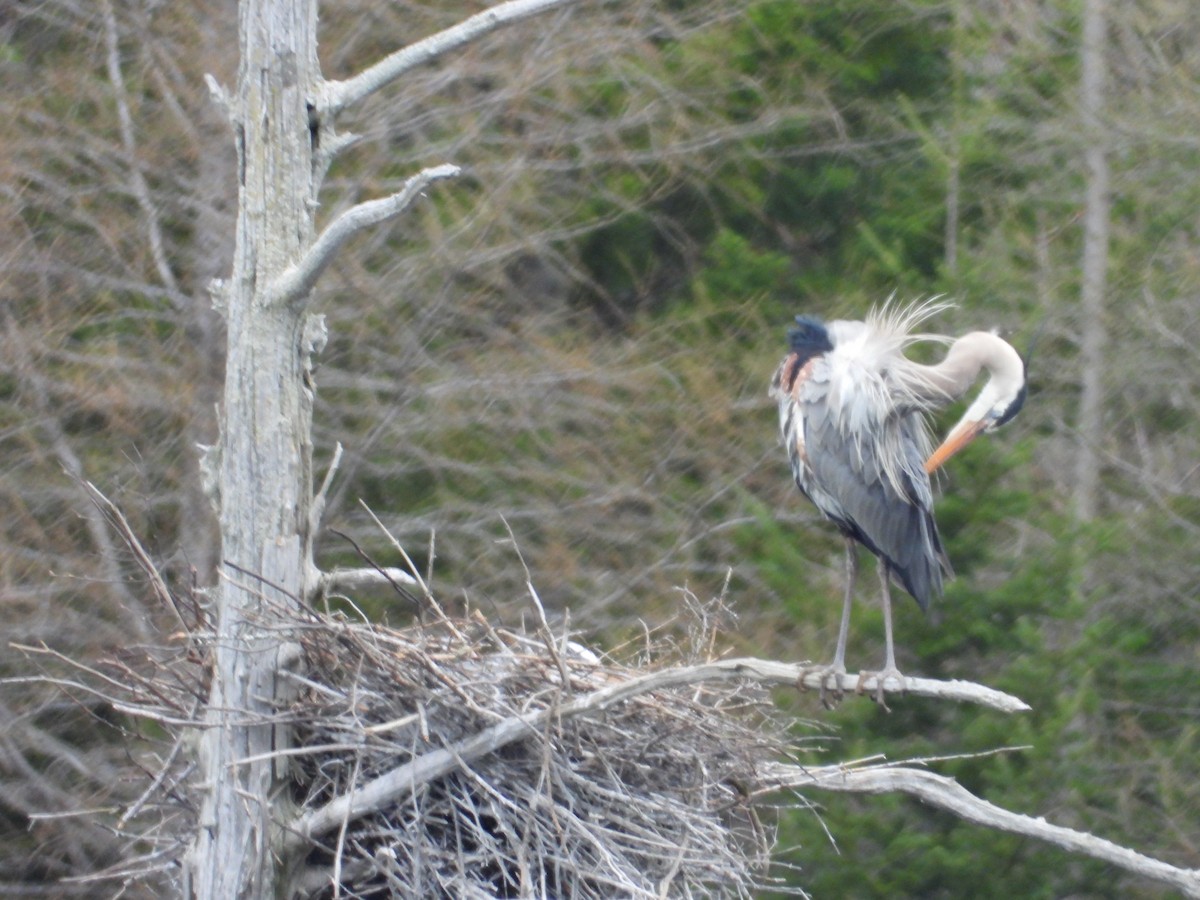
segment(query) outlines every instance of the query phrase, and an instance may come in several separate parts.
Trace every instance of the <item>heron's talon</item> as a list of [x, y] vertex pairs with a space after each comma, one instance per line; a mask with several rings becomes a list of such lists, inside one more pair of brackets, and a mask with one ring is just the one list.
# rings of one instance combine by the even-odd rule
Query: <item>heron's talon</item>
[[862, 694], [865, 680], [870, 677], [874, 677], [876, 681], [873, 698], [885, 711], [891, 712], [885, 701], [885, 691], [888, 680], [893, 678], [898, 684], [900, 693], [907, 693], [907, 681], [904, 675], [893, 665], [876, 672], [861, 672], [856, 687], [856, 692]]
[[[801, 670], [796, 683], [800, 689], [806, 691], [810, 688], [805, 684], [807, 677], [811, 674], [819, 674], [819, 699], [824, 709], [834, 709], [842, 699], [844, 695], [840, 685], [840, 676], [847, 674], [844, 666], [832, 664], [824, 666], [807, 667]], [[829, 688], [832, 681], [832, 690]]]
[[861, 696], [864, 692], [864, 685], [866, 680], [872, 673], [865, 671], [860, 671], [854, 689], [856, 695]]

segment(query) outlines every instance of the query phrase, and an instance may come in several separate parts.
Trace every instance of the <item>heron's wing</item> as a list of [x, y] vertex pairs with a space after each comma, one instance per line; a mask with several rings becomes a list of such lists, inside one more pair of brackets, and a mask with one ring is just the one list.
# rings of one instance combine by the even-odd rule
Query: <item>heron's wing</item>
[[[941, 591], [945, 558], [932, 514], [933, 498], [928, 475], [924, 472], [918, 439], [921, 423], [914, 413], [873, 422], [844, 415], [830, 407], [827, 372], [817, 366], [811, 378], [797, 389], [798, 418], [802, 423], [805, 455], [801, 487], [822, 512], [878, 556], [886, 560], [903, 585], [924, 609]], [[899, 479], [888, 478], [885, 455], [889, 455]], [[845, 422], [867, 422], [863, 427], [847, 428]]]

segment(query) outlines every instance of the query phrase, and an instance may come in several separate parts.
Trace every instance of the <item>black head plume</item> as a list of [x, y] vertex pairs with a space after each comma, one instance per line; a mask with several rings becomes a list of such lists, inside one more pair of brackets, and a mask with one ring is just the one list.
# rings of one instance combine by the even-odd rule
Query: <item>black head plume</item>
[[807, 315], [797, 315], [795, 319], [796, 325], [788, 331], [790, 344], [793, 351], [806, 358], [832, 350], [833, 346], [826, 326], [820, 319]]

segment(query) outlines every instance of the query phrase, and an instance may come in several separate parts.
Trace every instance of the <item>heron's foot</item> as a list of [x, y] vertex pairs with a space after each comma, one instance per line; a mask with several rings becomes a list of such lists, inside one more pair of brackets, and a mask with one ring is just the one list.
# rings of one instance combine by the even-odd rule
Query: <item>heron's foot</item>
[[845, 665], [835, 664], [820, 666], [813, 666], [802, 669], [797, 680], [797, 686], [802, 690], [810, 690], [805, 683], [809, 675], [819, 675], [819, 699], [823, 707], [827, 709], [834, 709], [844, 696], [840, 683], [840, 676], [846, 675]]
[[885, 689], [889, 680], [896, 682], [902, 693], [907, 691], [907, 681], [904, 675], [894, 666], [889, 666], [875, 672], [862, 671], [859, 675], [854, 692], [860, 695], [864, 693], [864, 687], [867, 679], [874, 677], [876, 681], [873, 698], [885, 711], [891, 712], [885, 701]]

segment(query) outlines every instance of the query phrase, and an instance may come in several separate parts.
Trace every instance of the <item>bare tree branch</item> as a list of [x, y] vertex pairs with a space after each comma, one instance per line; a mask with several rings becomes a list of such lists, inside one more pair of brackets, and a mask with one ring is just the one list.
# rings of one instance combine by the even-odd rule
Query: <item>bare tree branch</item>
[[454, 26], [394, 52], [349, 80], [325, 82], [318, 98], [318, 112], [323, 115], [334, 115], [347, 106], [361, 100], [394, 81], [407, 72], [500, 27], [567, 4], [573, 0], [509, 0], [466, 19]]
[[308, 249], [300, 260], [281, 274], [270, 288], [270, 295], [275, 302], [290, 302], [304, 296], [312, 287], [318, 277], [348, 239], [362, 230], [392, 218], [405, 210], [431, 182], [456, 176], [462, 170], [453, 164], [445, 164], [423, 170], [407, 179], [401, 190], [387, 197], [361, 203], [345, 211], [334, 219]]
[[160, 573], [121, 510], [98, 489], [92, 482], [84, 480], [82, 486], [93, 503], [109, 521], [122, 538], [150, 583], [157, 598], [164, 608], [170, 609], [174, 613], [185, 634], [190, 633], [191, 629]]
[[[421, 785], [441, 776], [460, 765], [536, 733], [549, 717], [558, 720], [601, 710], [647, 692], [707, 682], [744, 679], [773, 684], [798, 684], [802, 679], [806, 687], [820, 687], [820, 672], [807, 672], [804, 666], [750, 658], [742, 658], [666, 669], [625, 680], [558, 705], [554, 705], [525, 716], [510, 716], [452, 746], [433, 750], [366, 783], [352, 793], [340, 796], [301, 817], [289, 831], [290, 850], [309, 838], [340, 826], [343, 821], [377, 811]], [[975, 702], [1006, 712], [1025, 710], [1029, 707], [1018, 699], [979, 685], [959, 681], [945, 682], [910, 677], [907, 692], [916, 695]], [[845, 675], [847, 689], [853, 689], [856, 679]], [[874, 679], [866, 679], [863, 688], [874, 691]]]
[[117, 110], [122, 145], [127, 155], [131, 190], [144, 217], [148, 241], [157, 274], [163, 285], [170, 293], [173, 303], [179, 305], [184, 301], [167, 257], [158, 212], [153, 202], [138, 159], [133, 120], [121, 67], [117, 20], [110, 0], [106, 0], [101, 4], [105, 25], [107, 75], [112, 86]]
[[925, 803], [946, 810], [972, 823], [1048, 842], [1071, 852], [1085, 855], [1120, 867], [1132, 873], [1171, 885], [1188, 897], [1200, 898], [1200, 870], [1183, 869], [1155, 859], [1091, 834], [1048, 823], [1043, 819], [1011, 812], [973, 795], [951, 778], [926, 771], [903, 767], [875, 767], [864, 769], [850, 769], [840, 766], [810, 768], [781, 764], [778, 768], [782, 786], [793, 788], [812, 787], [839, 792], [877, 794], [899, 792], [910, 794]]
[[325, 509], [329, 491], [340, 464], [344, 451], [342, 443], [337, 442], [331, 459], [328, 465], [321, 485], [314, 496], [310, 513], [309, 530], [310, 538], [318, 532]]
[[350, 569], [336, 569], [321, 574], [317, 582], [316, 595], [322, 595], [337, 591], [352, 592], [369, 587], [389, 587], [398, 584], [409, 586], [418, 586], [419, 582], [406, 570], [393, 567], [386, 567], [377, 569], [364, 568]]

